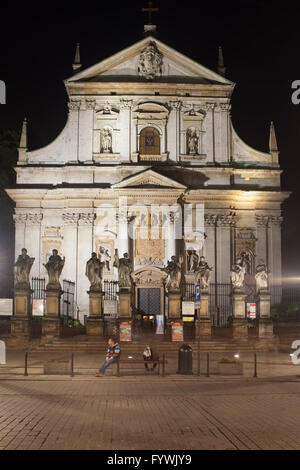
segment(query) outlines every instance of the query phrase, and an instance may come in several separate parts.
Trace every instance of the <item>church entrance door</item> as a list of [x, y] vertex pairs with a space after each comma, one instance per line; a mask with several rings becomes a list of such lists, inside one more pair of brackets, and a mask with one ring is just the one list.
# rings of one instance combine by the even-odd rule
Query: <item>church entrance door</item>
[[160, 315], [161, 303], [161, 288], [138, 288], [138, 308], [141, 318], [141, 323], [142, 331], [143, 335], [150, 335], [155, 334], [156, 330], [156, 315]]

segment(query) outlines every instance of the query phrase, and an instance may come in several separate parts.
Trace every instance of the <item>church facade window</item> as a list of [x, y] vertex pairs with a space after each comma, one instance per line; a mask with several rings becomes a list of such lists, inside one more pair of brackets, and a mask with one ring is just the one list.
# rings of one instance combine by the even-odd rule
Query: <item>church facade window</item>
[[160, 155], [160, 135], [158, 130], [153, 127], [146, 127], [141, 131], [140, 138], [140, 155]]

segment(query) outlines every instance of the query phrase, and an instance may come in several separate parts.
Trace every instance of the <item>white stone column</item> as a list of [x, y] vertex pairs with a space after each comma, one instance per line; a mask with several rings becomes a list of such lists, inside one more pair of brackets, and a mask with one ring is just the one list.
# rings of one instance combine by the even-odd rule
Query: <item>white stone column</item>
[[215, 103], [207, 103], [204, 105], [204, 109], [206, 112], [206, 116], [203, 122], [203, 144], [202, 149], [203, 147], [203, 153], [207, 155], [207, 162], [214, 162], [215, 158], [214, 153], [214, 111]]
[[68, 104], [69, 110], [69, 124], [70, 130], [72, 137], [68, 143], [69, 148], [70, 160], [75, 162], [79, 160], [78, 147], [78, 132], [79, 124], [78, 126], [79, 118], [79, 112], [81, 101], [80, 99], [71, 99]]
[[271, 284], [276, 285], [281, 285], [282, 272], [281, 257], [281, 225], [283, 218], [280, 216], [269, 216], [268, 235], [268, 256], [269, 254], [268, 266], [270, 270], [270, 278]]
[[269, 220], [269, 216], [261, 215], [256, 214], [256, 238], [257, 238], [255, 250], [256, 252], [256, 264], [259, 264], [261, 260], [266, 263], [270, 262], [268, 261], [268, 236], [267, 229]]
[[89, 312], [89, 298], [87, 292], [90, 286], [89, 281], [85, 274], [86, 266], [86, 262], [90, 259], [93, 248], [93, 229], [95, 214], [86, 212], [87, 213], [80, 213], [78, 224], [77, 264], [78, 262], [76, 286], [77, 284], [77, 298], [76, 300], [80, 310], [86, 314]]
[[231, 248], [231, 228], [234, 223], [234, 216], [230, 214], [226, 215], [219, 215], [217, 221], [217, 254], [216, 252], [217, 260], [217, 283], [230, 283], [231, 259], [232, 259]]
[[229, 113], [230, 105], [226, 103], [221, 103], [215, 107], [214, 118], [214, 126], [215, 148], [215, 162], [229, 162], [228, 147], [228, 125]]
[[121, 161], [131, 161], [131, 136], [132, 132], [131, 127], [131, 109], [133, 105], [133, 101], [131, 100], [122, 99], [120, 102], [120, 106], [119, 125], [120, 131], [119, 135], [120, 145]]
[[216, 232], [216, 225], [217, 215], [213, 214], [205, 214], [204, 218], [205, 222], [205, 231], [206, 237], [204, 245], [203, 254], [206, 258], [207, 262], [213, 269], [211, 276], [211, 282], [215, 284], [217, 276], [216, 267], [216, 236], [215, 238]]
[[69, 213], [67, 212], [62, 214], [63, 224], [63, 232], [62, 253], [65, 257], [64, 274], [64, 278], [73, 282], [75, 282], [75, 289], [77, 289], [77, 281], [78, 283], [77, 275], [78, 271], [77, 256], [78, 230], [78, 226], [79, 214], [75, 213]]
[[128, 217], [127, 212], [119, 212], [118, 214], [117, 212], [118, 230], [118, 247], [119, 257], [122, 258], [124, 253], [128, 253], [129, 255], [129, 246], [128, 221]]
[[79, 122], [78, 145], [78, 160], [83, 162], [86, 161], [93, 161], [93, 133], [94, 123], [93, 121], [94, 117], [94, 113], [95, 101], [92, 99], [88, 100], [83, 100], [79, 112]]
[[180, 100], [174, 100], [169, 102], [170, 112], [168, 120], [167, 131], [167, 150], [169, 153], [169, 158], [174, 161], [179, 160], [179, 156], [180, 152], [179, 147], [179, 143], [180, 131], [179, 126], [180, 110], [182, 103]]
[[41, 277], [41, 222], [43, 218], [43, 214], [39, 213], [28, 213], [27, 215], [25, 231], [25, 241], [26, 245], [25, 247], [28, 251], [28, 255], [35, 258], [35, 260], [31, 270], [30, 277]]
[[21, 213], [16, 213], [13, 217], [15, 224], [15, 261], [21, 253], [22, 248], [26, 248], [25, 243], [25, 223], [27, 218], [27, 214]]
[[168, 224], [169, 230], [168, 250], [168, 260], [172, 259], [171, 258], [171, 256], [175, 256], [176, 254], [176, 242], [175, 223], [175, 215], [172, 211], [170, 214], [169, 212], [169, 226]]

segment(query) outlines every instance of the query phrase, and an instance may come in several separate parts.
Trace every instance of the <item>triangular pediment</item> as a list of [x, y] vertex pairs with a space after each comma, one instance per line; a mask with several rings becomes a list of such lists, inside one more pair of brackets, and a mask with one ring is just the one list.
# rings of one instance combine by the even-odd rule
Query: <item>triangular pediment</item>
[[[153, 37], [149, 36], [126, 49], [74, 75], [65, 81], [66, 84], [77, 82], [118, 81], [127, 80], [131, 81], [138, 80], [173, 81], [208, 83], [223, 85], [235, 85], [231, 81], [213, 71], [210, 70], [180, 53]], [[154, 58], [153, 63], [149, 62], [150, 66], [147, 65], [147, 57], [141, 68], [141, 54], [146, 51], [147, 55], [147, 48], [152, 46], [154, 53]], [[146, 72], [153, 67], [155, 71], [154, 77]]]
[[156, 187], [178, 189], [185, 190], [186, 186], [177, 182], [170, 178], [162, 175], [158, 173], [153, 170], [149, 169], [144, 171], [141, 173], [126, 178], [120, 182], [111, 186], [115, 189], [122, 188], [137, 188], [146, 189], [150, 187]]

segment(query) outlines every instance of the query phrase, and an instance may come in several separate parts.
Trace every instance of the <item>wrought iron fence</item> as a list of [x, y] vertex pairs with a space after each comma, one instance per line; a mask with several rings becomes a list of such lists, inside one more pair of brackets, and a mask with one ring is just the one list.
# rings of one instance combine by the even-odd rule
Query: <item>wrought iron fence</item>
[[45, 282], [45, 278], [42, 278], [34, 277], [31, 279], [32, 299], [45, 299], [46, 297]]
[[118, 283], [119, 282], [115, 281], [104, 280], [103, 285], [104, 296], [104, 300], [117, 300], [118, 296]]
[[221, 283], [217, 284], [211, 283], [209, 290], [209, 308], [212, 326], [223, 327], [228, 327], [228, 320], [232, 315], [232, 298], [231, 294], [232, 292], [232, 288], [231, 284]]

